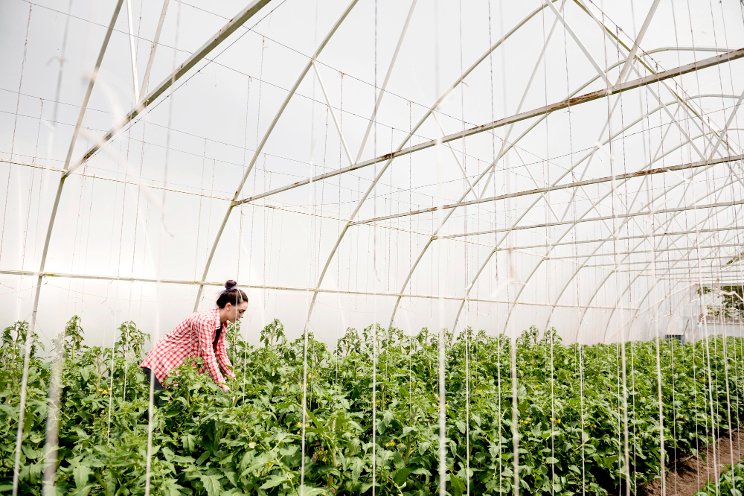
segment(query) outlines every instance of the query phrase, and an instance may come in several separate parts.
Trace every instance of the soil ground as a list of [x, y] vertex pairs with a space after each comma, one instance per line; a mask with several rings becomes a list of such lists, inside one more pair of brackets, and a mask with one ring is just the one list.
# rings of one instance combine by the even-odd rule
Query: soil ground
[[[732, 462], [735, 464], [741, 462], [744, 457], [744, 431], [736, 430], [725, 434], [713, 445], [709, 445], [702, 456], [693, 456], [678, 460], [672, 470], [668, 471], [666, 477], [666, 496], [692, 496], [708, 482], [717, 480]], [[647, 496], [662, 496], [660, 481], [655, 481], [648, 485], [645, 492]], [[714, 450], [715, 445], [715, 460], [713, 455]]]

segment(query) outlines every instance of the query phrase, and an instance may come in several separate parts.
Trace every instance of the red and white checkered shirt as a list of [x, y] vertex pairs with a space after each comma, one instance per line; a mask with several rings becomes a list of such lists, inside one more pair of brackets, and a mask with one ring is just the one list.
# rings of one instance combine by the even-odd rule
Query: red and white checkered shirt
[[[209, 311], [195, 313], [189, 316], [158, 342], [154, 346], [140, 366], [149, 368], [161, 383], [165, 380], [173, 369], [183, 364], [184, 360], [189, 357], [199, 357], [203, 359], [204, 365], [201, 372], [208, 371], [214, 382], [221, 385], [225, 382], [220, 367], [225, 374], [231, 377], [235, 377], [227, 354], [225, 341], [226, 327], [220, 323], [219, 314], [219, 307]], [[216, 333], [218, 328], [222, 329], [218, 341], [213, 345]]]

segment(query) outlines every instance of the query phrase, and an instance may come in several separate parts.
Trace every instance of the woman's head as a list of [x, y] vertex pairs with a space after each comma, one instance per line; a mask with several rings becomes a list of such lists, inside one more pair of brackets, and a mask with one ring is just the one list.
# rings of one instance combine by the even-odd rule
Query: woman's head
[[237, 287], [237, 282], [233, 280], [228, 280], [225, 284], [225, 288], [220, 294], [216, 302], [217, 306], [219, 307], [223, 322], [227, 321], [234, 322], [241, 317], [246, 310], [248, 305], [248, 298], [245, 292]]

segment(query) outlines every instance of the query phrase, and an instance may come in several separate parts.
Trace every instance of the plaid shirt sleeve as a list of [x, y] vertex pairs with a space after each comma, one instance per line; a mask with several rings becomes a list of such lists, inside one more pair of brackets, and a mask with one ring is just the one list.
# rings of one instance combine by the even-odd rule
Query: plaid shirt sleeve
[[[216, 383], [220, 385], [224, 384], [225, 380], [218, 366], [213, 345], [215, 330], [212, 319], [206, 318], [202, 318], [196, 324], [195, 329], [197, 336], [199, 355], [204, 359], [204, 368]], [[224, 339], [221, 336], [220, 340]]]
[[227, 354], [226, 343], [226, 329], [224, 326], [215, 348], [215, 354], [220, 366], [225, 373], [227, 375], [232, 378], [236, 377], [232, 369], [232, 365]]

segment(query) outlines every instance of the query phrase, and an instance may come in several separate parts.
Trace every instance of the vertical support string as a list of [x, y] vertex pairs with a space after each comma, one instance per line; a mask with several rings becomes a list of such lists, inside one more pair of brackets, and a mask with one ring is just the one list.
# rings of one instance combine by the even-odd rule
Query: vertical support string
[[[155, 375], [151, 372], [149, 384], [148, 411], [148, 431], [146, 457], [145, 490], [145, 496], [149, 496], [151, 489], [151, 478], [153, 447], [153, 439], [154, 427], [153, 423], [154, 409], [154, 389]], [[160, 221], [161, 225], [165, 228], [166, 194], [166, 189], [168, 182], [168, 166], [172, 124], [173, 108], [175, 104], [175, 95], [172, 94], [169, 100], [167, 119], [164, 168], [163, 175], [163, 191], [161, 204]], [[181, 4], [179, 3], [177, 8], [176, 17], [175, 36], [171, 64], [174, 77], [177, 58], [180, 34], [181, 12]], [[159, 301], [160, 289], [160, 270], [156, 268], [156, 284], [155, 288], [156, 300]], [[158, 267], [162, 252], [162, 235], [157, 238], [158, 248], [157, 260], [154, 266]], [[159, 337], [160, 321], [159, 305], [156, 305], [156, 338]], [[171, 233], [166, 230], [166, 234], [172, 237]]]
[[[581, 465], [581, 495], [586, 496], [586, 454], [584, 398], [584, 368], [583, 364], [584, 346], [578, 339], [580, 330], [581, 316], [581, 279], [577, 277], [575, 286], [576, 320], [577, 329], [575, 334], [578, 338], [574, 344], [576, 352], [576, 358], [578, 365], [579, 393], [579, 420], [580, 426], [578, 443], [579, 442]], [[570, 94], [570, 60], [568, 56], [568, 35], [564, 24], [563, 47], [566, 88], [566, 94]], [[569, 151], [569, 163], [574, 164], [573, 125], [573, 114], [571, 106], [567, 107]], [[572, 229], [571, 248], [574, 259], [578, 258], [578, 244], [577, 229]], [[571, 204], [572, 212], [572, 218], [576, 219], [578, 212], [576, 202]], [[577, 179], [575, 167], [571, 169], [571, 179], [574, 183]]]
[[[549, 382], [550, 396], [550, 448], [551, 458], [555, 459], [556, 410], [555, 399], [554, 339], [554, 335], [550, 328], [550, 322], [548, 321], [543, 335], [549, 338], [549, 368], [550, 378]], [[550, 115], [545, 120], [545, 157], [542, 161], [543, 171], [542, 181], [544, 186], [551, 185], [550, 176]], [[549, 102], [548, 93], [548, 78], [547, 57], [541, 56], [539, 62], [542, 66], [543, 78], [543, 104], [547, 106]], [[545, 20], [545, 9], [540, 14], [543, 46], [547, 49], [550, 38], [547, 34]], [[544, 194], [543, 198], [545, 202], [544, 215], [544, 221], [547, 226], [551, 221], [550, 215], [551, 211], [549, 194]], [[550, 494], [555, 495], [556, 478], [555, 463], [550, 463]], [[551, 271], [546, 266], [545, 273], [545, 295], [550, 299], [550, 279]], [[545, 227], [544, 239], [546, 254], [549, 250], [550, 238], [550, 228]], [[564, 30], [564, 36], [568, 28], [567, 23], [562, 23]], [[551, 38], [556, 24], [554, 23], [550, 31]], [[565, 4], [561, 3], [561, 11]]]
[[[15, 457], [14, 461], [12, 495], [17, 496], [18, 490], [20, 471], [20, 461], [24, 427], [24, 419], [30, 356], [30, 352], [35, 324], [35, 317], [31, 325], [27, 331], [24, 346], [24, 364], [21, 385], [18, 426], [14, 453]], [[24, 45], [17, 96], [10, 156], [12, 161], [14, 155], [18, 114], [20, 103], [21, 91], [23, 83], [28, 45], [30, 25], [32, 18], [32, 9], [33, 5], [29, 4], [28, 16], [26, 25]], [[10, 186], [11, 168], [8, 168], [8, 178], [6, 186], [6, 192], [10, 192]], [[5, 223], [5, 214], [7, 211], [7, 202], [10, 195], [6, 194], [3, 219]], [[37, 296], [40, 290], [41, 280], [40, 276], [37, 280]], [[2, 238], [0, 238], [0, 255], [2, 250]], [[18, 309], [20, 314], [20, 303]]]
[[[465, 368], [464, 372], [465, 378], [465, 471], [466, 496], [470, 495], [471, 478], [470, 471], [470, 348], [471, 330], [470, 326], [464, 326], [465, 344]], [[459, 56], [460, 72], [464, 73], [463, 54], [463, 37], [462, 0], [459, 1], [458, 8], [458, 16]], [[465, 139], [461, 144], [461, 161], [463, 169], [463, 189], [468, 186], [469, 180], [467, 172], [467, 151]], [[469, 262], [468, 257], [469, 245], [467, 241], [463, 244], [464, 258], [463, 284], [467, 285], [469, 276]], [[460, 127], [465, 130], [465, 114], [464, 85], [460, 85]], [[463, 218], [464, 226], [464, 232], [468, 233], [468, 217], [467, 210]], [[470, 302], [466, 300], [466, 309], [470, 316]], [[457, 329], [453, 329], [453, 334]]]
[[[377, 300], [375, 300], [372, 334], [372, 350], [373, 354], [372, 373], [372, 496], [376, 496], [377, 492], [377, 394], [378, 340], [377, 309]], [[374, 81], [372, 94], [373, 98], [373, 105], [376, 104], [377, 98], [378, 66], [378, 1], [374, 0], [373, 5], [373, 55]], [[377, 279], [377, 224], [375, 223], [372, 230], [372, 264], [373, 274]], [[373, 156], [377, 156], [377, 114], [375, 111], [372, 117]], [[374, 189], [372, 202], [373, 215], [377, 217], [377, 188]], [[374, 177], [378, 177], [378, 164], [374, 165]]]
[[[731, 403], [731, 396], [729, 378], [728, 343], [729, 339], [726, 327], [722, 326], [724, 330], [722, 340], [725, 390], [726, 398], [727, 431], [729, 444], [729, 464], [732, 471], [735, 463], [734, 457], [733, 434], [734, 426], [732, 422]], [[733, 148], [728, 137], [728, 129], [730, 124], [736, 119], [738, 125], [738, 111], [741, 100], [740, 98], [732, 110], [732, 116], [728, 119], [725, 118], [725, 99], [721, 98], [721, 111], [725, 122], [725, 126], [722, 132], [721, 141], [725, 139], [724, 143], [728, 152], [731, 153]], [[714, 44], [718, 46], [717, 28], [713, 11], [712, 3], [709, 2], [710, 14], [713, 27], [713, 34]], [[728, 43], [728, 37], [723, 6], [720, 5], [722, 13], [722, 28], [725, 45]], [[724, 94], [723, 83], [723, 68], [717, 67], [720, 92]], [[725, 242], [720, 236], [720, 230], [714, 235], [719, 245]], [[733, 88], [733, 73], [731, 67], [729, 67], [729, 76], [732, 83], [732, 93], [734, 93]], [[732, 198], [736, 198], [736, 194], [733, 190], [734, 182], [731, 180]], [[718, 222], [719, 216], [715, 216], [716, 229], [719, 227]], [[719, 274], [721, 275], [722, 270], [719, 266]], [[738, 221], [736, 215], [734, 221]]]
[[[312, 96], [310, 118], [310, 141], [309, 146], [310, 166], [309, 177], [311, 181], [308, 186], [310, 190], [312, 219], [310, 225], [311, 233], [311, 257], [315, 263], [312, 268], [317, 270], [319, 253], [317, 249], [317, 229], [315, 212], [316, 202], [316, 184], [311, 180], [316, 174], [317, 166], [314, 158], [315, 146], [315, 122], [316, 84], [317, 78], [312, 80]], [[304, 495], [305, 489], [306, 463], [306, 435], [308, 419], [308, 361], [309, 329], [310, 323], [308, 319], [303, 329], [303, 354], [302, 385], [301, 452], [300, 495]], [[318, 20], [318, 3], [316, 2], [314, 35], [317, 36]], [[263, 258], [266, 260], [266, 251]]]
[[[627, 389], [627, 361], [625, 343], [627, 337], [624, 322], [621, 321], [619, 341], [617, 345], [618, 373], [617, 381], [618, 409], [622, 412], [618, 417], [618, 444], [622, 446], [618, 459], [619, 468], [623, 473], [625, 481], [621, 481], [621, 489], [624, 482], [624, 492], [626, 496], [630, 496], [630, 480], [629, 443]], [[612, 116], [618, 104], [622, 107], [622, 95], [617, 95], [612, 105], [609, 96], [606, 100], [607, 122], [606, 120], [607, 142], [609, 151], [608, 158], [612, 179], [610, 183], [611, 189], [610, 203], [611, 219], [612, 254], [614, 267], [613, 272], [617, 278], [617, 270], [619, 266], [617, 248], [617, 204], [620, 200], [615, 179], [615, 172]], [[606, 32], [603, 32], [603, 48], [605, 72], [610, 69]], [[602, 23], [605, 24], [604, 3], [603, 1], [601, 6], [602, 16]], [[616, 43], [616, 57], [620, 58], [620, 46]], [[621, 129], [625, 127], [621, 123]]]

